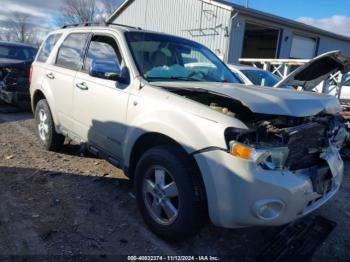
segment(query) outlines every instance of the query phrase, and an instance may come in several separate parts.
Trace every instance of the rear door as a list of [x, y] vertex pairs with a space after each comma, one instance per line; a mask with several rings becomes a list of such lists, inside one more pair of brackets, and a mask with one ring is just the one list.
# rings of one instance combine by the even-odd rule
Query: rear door
[[34, 90], [42, 88], [42, 84], [47, 85], [47, 83], [46, 83], [48, 79], [46, 76], [49, 57], [51, 53], [58, 41], [62, 36], [62, 34], [60, 33], [55, 33], [57, 34], [53, 34], [49, 35], [43, 43], [37, 55], [35, 60], [32, 65], [31, 82], [31, 91]]
[[84, 52], [89, 33], [70, 33], [65, 39], [58, 50], [55, 62], [51, 65], [47, 65], [46, 77], [54, 98], [54, 108], [58, 117], [58, 125], [65, 127], [66, 129], [73, 130], [74, 121], [73, 120], [73, 109], [74, 81], [77, 71], [82, 68]]
[[123, 68], [124, 62], [116, 40], [113, 36], [106, 34], [97, 34], [92, 36], [87, 51], [83, 70], [77, 73], [74, 88], [74, 110], [75, 132], [85, 140], [102, 149], [110, 155], [120, 159], [121, 155], [121, 150], [126, 130], [125, 126], [128, 100], [129, 99], [128, 84], [122, 84], [112, 80], [90, 76], [88, 72], [91, 64], [97, 61], [101, 64], [112, 64], [116, 67]]

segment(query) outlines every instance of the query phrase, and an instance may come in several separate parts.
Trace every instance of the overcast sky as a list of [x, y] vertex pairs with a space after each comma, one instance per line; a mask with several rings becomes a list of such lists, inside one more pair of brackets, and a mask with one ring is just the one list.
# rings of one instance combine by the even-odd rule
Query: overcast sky
[[[320, 27], [330, 31], [345, 35], [350, 36], [350, 0], [338, 0], [334, 1], [324, 0], [249, 0], [250, 7], [263, 11], [300, 21], [311, 25]], [[32, 22], [44, 27], [53, 27], [55, 20], [59, 14], [60, 8], [62, 5], [62, 0], [0, 0], [1, 4], [0, 13], [0, 21], [7, 21], [10, 19], [13, 12], [21, 12], [30, 14], [33, 17]], [[246, 0], [229, 0], [232, 2], [245, 5]], [[118, 3], [122, 2], [122, 0], [116, 0]], [[136, 0], [139, 1], [147, 1], [145, 0]], [[170, 0], [162, 0], [166, 1]]]
[[14, 12], [17, 12], [29, 14], [32, 16], [33, 23], [38, 24], [44, 26], [51, 26], [53, 22], [54, 17], [58, 15], [60, 9], [60, 5], [62, 4], [60, 0], [1, 0], [0, 17], [0, 21], [7, 21], [12, 18]]

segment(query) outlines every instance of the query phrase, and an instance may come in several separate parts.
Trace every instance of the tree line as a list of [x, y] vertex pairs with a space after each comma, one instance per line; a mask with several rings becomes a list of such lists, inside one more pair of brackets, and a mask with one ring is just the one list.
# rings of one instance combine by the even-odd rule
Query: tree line
[[89, 22], [93, 22], [100, 23], [106, 20], [115, 10], [119, 1], [115, 0], [63, 0], [61, 9], [60, 10], [60, 15], [55, 18], [54, 24], [46, 27], [36, 25], [33, 18], [30, 14], [22, 13], [12, 13], [12, 14], [8, 21], [4, 22], [0, 28], [0, 40], [7, 41], [13, 41], [31, 44], [35, 46], [39, 46], [45, 35], [55, 27], [60, 27], [65, 24]]

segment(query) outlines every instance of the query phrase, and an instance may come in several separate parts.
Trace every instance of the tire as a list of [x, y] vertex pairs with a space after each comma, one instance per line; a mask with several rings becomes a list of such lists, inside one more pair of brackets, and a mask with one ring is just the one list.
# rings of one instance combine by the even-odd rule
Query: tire
[[[137, 165], [135, 171], [135, 182], [137, 202], [143, 218], [145, 222], [153, 232], [163, 239], [170, 241], [182, 241], [196, 234], [201, 227], [203, 223], [205, 215], [205, 203], [203, 195], [203, 189], [199, 181], [192, 164], [190, 162], [188, 156], [176, 147], [167, 145], [152, 148], [144, 153]], [[156, 177], [160, 177], [165, 176], [163, 187], [159, 186], [162, 179], [158, 179], [158, 184]], [[173, 217], [171, 215], [176, 213], [172, 207], [176, 209], [178, 214]], [[173, 183], [170, 188], [170, 182], [175, 182], [175, 188]], [[174, 197], [177, 190], [178, 195]]]
[[38, 136], [41, 144], [46, 150], [53, 151], [57, 151], [62, 148], [65, 138], [64, 136], [56, 132], [54, 123], [50, 109], [47, 101], [44, 99], [39, 101], [35, 109], [35, 119], [37, 130]]

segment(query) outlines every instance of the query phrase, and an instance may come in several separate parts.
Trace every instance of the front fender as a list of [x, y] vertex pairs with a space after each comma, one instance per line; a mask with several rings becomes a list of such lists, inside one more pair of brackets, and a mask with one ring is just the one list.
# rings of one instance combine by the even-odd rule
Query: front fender
[[[125, 163], [128, 168], [133, 147], [138, 139], [144, 134], [153, 132], [162, 134], [168, 136], [182, 146], [185, 151], [189, 154], [208, 147], [217, 147], [225, 149], [227, 147], [224, 136], [224, 131], [226, 127], [220, 123], [191, 114], [172, 111], [163, 110], [158, 112], [153, 111], [151, 114], [142, 114], [135, 120], [127, 131], [124, 150]], [[204, 184], [210, 216], [213, 222], [218, 219], [213, 213], [217, 208], [219, 202], [214, 180], [218, 178], [211, 171], [208, 166], [212, 160], [208, 159], [202, 154], [196, 154], [194, 158], [198, 165]]]
[[153, 111], [149, 113], [140, 114], [134, 121], [130, 123], [125, 139], [125, 145], [123, 149], [123, 154], [124, 162], [127, 166], [130, 161], [131, 153], [134, 145], [141, 136], [147, 133], [159, 133], [169, 137], [174, 140], [183, 147], [184, 150], [189, 154], [204, 148], [213, 146], [225, 148], [226, 146], [224, 138], [224, 128], [217, 122], [194, 115], [186, 114], [165, 110], [160, 111]]

